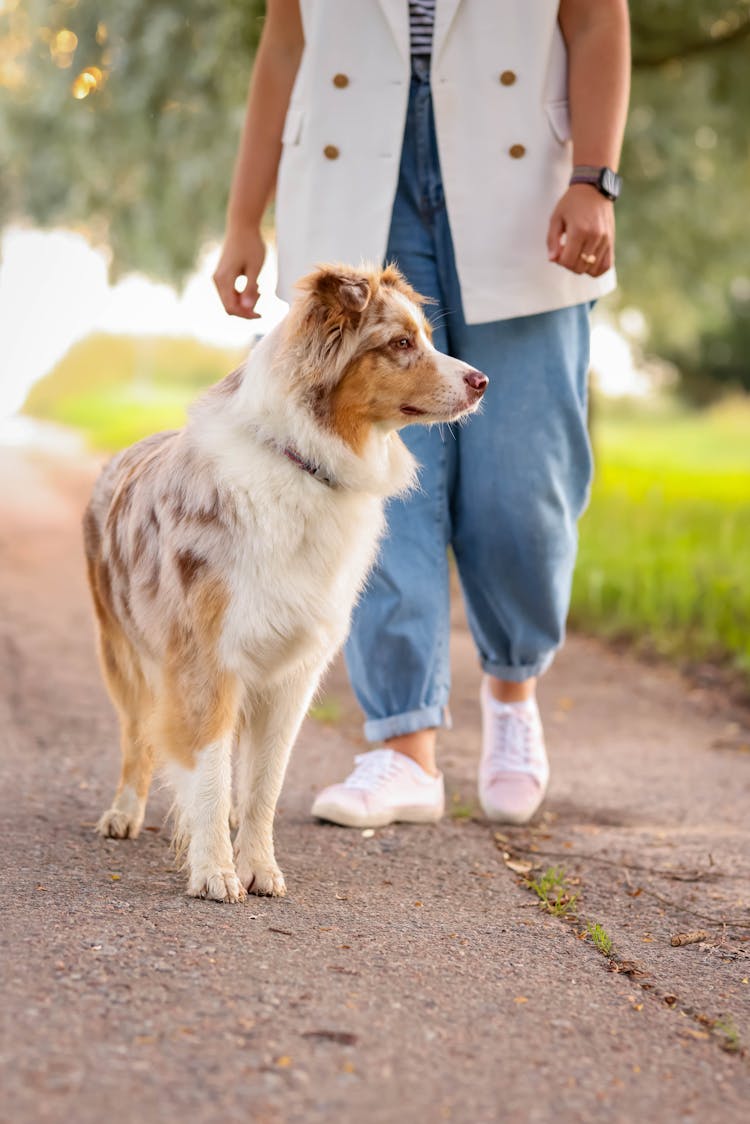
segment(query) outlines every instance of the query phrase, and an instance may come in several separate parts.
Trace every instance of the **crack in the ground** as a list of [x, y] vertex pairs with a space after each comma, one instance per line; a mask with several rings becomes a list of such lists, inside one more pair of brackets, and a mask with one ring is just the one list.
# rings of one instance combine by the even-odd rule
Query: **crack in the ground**
[[[575, 893], [571, 892], [574, 882], [559, 868], [550, 868], [546, 875], [541, 873], [541, 864], [521, 859], [521, 856], [553, 857], [570, 862], [593, 860], [611, 867], [622, 868], [626, 878], [628, 870], [638, 870], [687, 881], [703, 880], [702, 875], [707, 875], [710, 882], [722, 877], [718, 872], [692, 872], [699, 877], [681, 879], [679, 871], [663, 871], [578, 852], [545, 850], [523, 845], [500, 833], [495, 833], [495, 840], [502, 854], [506, 868], [515, 876], [516, 883], [539, 898], [534, 904], [561, 922], [566, 922], [577, 938], [595, 948], [603, 958], [608, 972], [628, 977], [651, 1000], [689, 1019], [700, 1028], [689, 1032], [693, 1037], [709, 1039], [725, 1052], [745, 1060], [750, 1056], [748, 1049], [742, 1042], [731, 1014], [724, 1012], [711, 1015], [682, 1000], [674, 990], [667, 990], [654, 980], [654, 972], [636, 961], [623, 958], [613, 949], [611, 939], [601, 926], [590, 921], [581, 910], [583, 887], [580, 877], [575, 878]], [[732, 959], [749, 955], [744, 949], [722, 947], [727, 928], [750, 928], [750, 925], [711, 918], [712, 924], [724, 927], [724, 933], [718, 944], [710, 945], [707, 940], [700, 943], [700, 947], [725, 953]], [[702, 917], [708, 917], [653, 893], [653, 897], [676, 911]], [[534, 872], [540, 872], [541, 878], [533, 878]], [[640, 886], [640, 892], [650, 892]]]
[[[554, 858], [568, 862], [595, 862], [622, 871], [628, 882], [628, 872], [633, 870], [680, 882], [713, 882], [742, 877], [711, 870], [669, 870], [649, 867], [622, 860], [613, 860], [594, 854], [571, 850], [563, 851], [556, 851], [541, 849], [535, 846], [525, 846], [500, 835], [499, 841], [496, 833], [496, 840], [502, 846], [521, 855], [536, 857]], [[727, 929], [750, 929], [750, 922], [704, 913], [674, 901], [647, 887], [640, 886], [638, 891], [675, 910], [703, 920], [715, 927]]]

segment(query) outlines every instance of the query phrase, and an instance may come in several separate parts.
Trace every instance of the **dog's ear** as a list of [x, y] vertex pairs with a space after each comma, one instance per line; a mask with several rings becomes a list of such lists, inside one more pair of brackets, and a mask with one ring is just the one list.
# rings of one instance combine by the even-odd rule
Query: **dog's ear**
[[360, 314], [367, 307], [372, 295], [372, 291], [368, 277], [361, 275], [325, 271], [319, 278], [316, 291], [323, 300], [334, 307], [338, 306], [346, 313]]
[[296, 339], [305, 341], [305, 368], [313, 381], [333, 386], [342, 372], [341, 364], [351, 359], [362, 314], [369, 304], [378, 286], [377, 272], [334, 264], [320, 266], [313, 272], [296, 283], [301, 296], [293, 305], [290, 316], [290, 327]]
[[348, 319], [355, 319], [362, 313], [369, 303], [373, 294], [372, 280], [367, 273], [336, 265], [323, 265], [299, 282], [299, 288], [313, 295], [330, 313], [342, 315]]

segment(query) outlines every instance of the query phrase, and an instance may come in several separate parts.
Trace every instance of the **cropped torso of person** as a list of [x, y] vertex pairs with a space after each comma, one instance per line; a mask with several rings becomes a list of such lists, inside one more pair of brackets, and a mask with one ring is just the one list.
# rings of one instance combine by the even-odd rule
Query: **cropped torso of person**
[[[567, 79], [567, 54], [554, 3], [519, 4], [516, 0], [438, 0], [436, 5], [412, 5], [412, 19], [422, 16], [419, 52], [431, 51], [431, 86], [441, 170], [467, 321], [480, 322], [543, 311], [594, 299], [615, 287], [613, 271], [595, 278], [566, 271], [548, 260], [546, 239], [549, 217], [567, 186], [573, 165]], [[279, 294], [288, 300], [295, 279], [321, 258], [382, 260], [397, 181], [409, 86], [410, 60], [410, 8], [404, 0], [379, 0], [357, 5], [357, 18], [353, 20], [351, 0], [300, 0], [305, 46], [286, 117], [276, 203], [279, 255]], [[433, 7], [434, 27], [428, 39], [425, 18]]]

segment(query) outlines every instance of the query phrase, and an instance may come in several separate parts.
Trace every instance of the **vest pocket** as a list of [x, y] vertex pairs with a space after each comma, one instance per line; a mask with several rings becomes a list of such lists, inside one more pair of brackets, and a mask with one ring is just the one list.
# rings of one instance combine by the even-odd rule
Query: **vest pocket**
[[558, 142], [562, 144], [570, 140], [571, 135], [569, 106], [568, 99], [551, 102], [546, 104], [545, 109], [550, 126], [553, 133]]

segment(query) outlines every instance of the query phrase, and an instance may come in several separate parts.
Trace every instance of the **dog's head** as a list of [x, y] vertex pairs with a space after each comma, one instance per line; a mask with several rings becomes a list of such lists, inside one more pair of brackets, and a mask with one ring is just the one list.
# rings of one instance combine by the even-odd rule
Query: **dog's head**
[[334, 429], [354, 450], [361, 446], [374, 426], [389, 430], [415, 422], [429, 423], [452, 421], [477, 408], [488, 382], [486, 376], [465, 363], [438, 352], [433, 345], [431, 327], [423, 311], [425, 300], [412, 289], [396, 267], [354, 269], [339, 265], [323, 265], [298, 283], [300, 295], [291, 308], [285, 342], [294, 356], [295, 388], [311, 402], [320, 421]]

